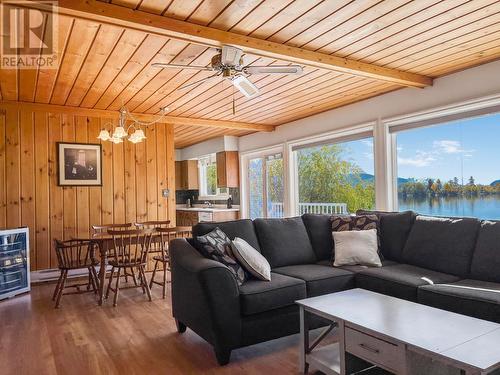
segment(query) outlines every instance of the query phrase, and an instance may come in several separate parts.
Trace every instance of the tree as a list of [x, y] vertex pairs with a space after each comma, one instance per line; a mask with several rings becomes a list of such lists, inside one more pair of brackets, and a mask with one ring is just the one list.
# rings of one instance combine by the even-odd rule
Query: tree
[[469, 184], [470, 186], [474, 186], [475, 185], [475, 181], [472, 175], [469, 179], [468, 185]]
[[297, 158], [299, 182], [299, 202], [304, 203], [346, 203], [350, 212], [354, 212], [358, 209], [363, 208], [368, 209], [373, 208], [375, 199], [375, 191], [373, 181], [365, 181], [361, 178], [362, 170], [353, 162], [345, 158], [342, 146], [338, 144], [323, 146], [300, 150], [297, 153]]

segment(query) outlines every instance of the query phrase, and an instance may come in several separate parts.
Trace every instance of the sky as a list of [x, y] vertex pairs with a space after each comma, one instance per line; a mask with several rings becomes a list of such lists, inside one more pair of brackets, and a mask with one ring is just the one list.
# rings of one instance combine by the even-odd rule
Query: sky
[[[397, 134], [398, 177], [419, 179], [438, 178], [445, 182], [456, 177], [467, 183], [470, 176], [474, 177], [476, 183], [483, 184], [489, 184], [494, 181], [500, 179], [500, 114], [492, 115], [401, 132]], [[365, 173], [374, 174], [373, 156], [373, 139], [365, 139], [344, 143], [345, 155], [363, 169]]]
[[476, 183], [483, 184], [489, 184], [494, 181], [500, 179], [500, 114], [487, 116], [459, 121], [441, 125], [405, 131], [397, 134], [398, 162], [398, 177], [422, 179], [429, 178], [439, 178], [444, 182], [456, 177], [461, 181], [463, 176], [464, 182], [467, 183], [470, 176], [474, 177]]

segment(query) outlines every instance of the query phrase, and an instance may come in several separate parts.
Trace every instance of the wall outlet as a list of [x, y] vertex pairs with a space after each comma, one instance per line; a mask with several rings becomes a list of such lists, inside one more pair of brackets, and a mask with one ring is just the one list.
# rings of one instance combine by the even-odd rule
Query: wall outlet
[[168, 189], [162, 189], [162, 195], [164, 198], [168, 198], [170, 193], [170, 190]]

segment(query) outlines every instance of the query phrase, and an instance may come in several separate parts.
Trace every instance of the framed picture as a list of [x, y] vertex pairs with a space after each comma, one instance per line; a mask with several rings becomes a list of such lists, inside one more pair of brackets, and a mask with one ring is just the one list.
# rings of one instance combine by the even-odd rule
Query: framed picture
[[102, 186], [102, 150], [100, 144], [86, 144], [57, 142], [58, 168], [58, 186]]

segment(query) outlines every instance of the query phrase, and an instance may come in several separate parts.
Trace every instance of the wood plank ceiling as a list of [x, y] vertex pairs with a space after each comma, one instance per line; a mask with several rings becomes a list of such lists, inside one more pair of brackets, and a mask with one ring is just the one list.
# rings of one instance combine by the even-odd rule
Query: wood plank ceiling
[[[394, 90], [402, 87], [390, 83], [306, 66], [302, 76], [277, 76], [263, 75], [250, 77], [262, 92], [257, 98], [247, 99], [227, 82], [214, 80], [194, 86], [189, 90], [175, 90], [181, 85], [201, 79], [212, 73], [191, 70], [159, 69], [149, 66], [154, 62], [169, 62], [179, 64], [207, 65], [216, 50], [204, 46], [107, 24], [60, 15], [59, 26], [59, 54], [61, 63], [58, 70], [0, 70], [0, 100], [33, 102], [98, 109], [117, 110], [123, 105], [135, 112], [155, 114], [163, 106], [169, 106], [169, 115], [196, 118], [277, 125]], [[351, 1], [309, 0], [111, 0], [113, 4], [266, 40], [435, 78], [459, 70], [500, 58], [500, 2], [496, 0], [355, 0]], [[176, 148], [181, 148], [222, 134], [240, 136], [252, 131], [177, 125], [175, 131]], [[287, 62], [247, 54], [244, 62], [262, 65], [283, 64]], [[233, 94], [236, 106], [236, 115], [232, 113]]]

